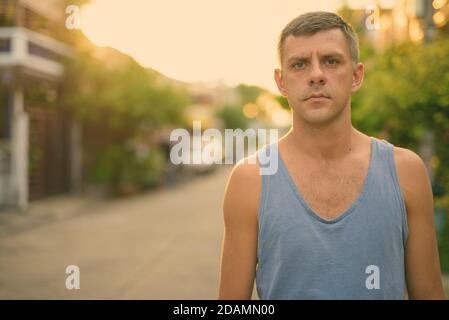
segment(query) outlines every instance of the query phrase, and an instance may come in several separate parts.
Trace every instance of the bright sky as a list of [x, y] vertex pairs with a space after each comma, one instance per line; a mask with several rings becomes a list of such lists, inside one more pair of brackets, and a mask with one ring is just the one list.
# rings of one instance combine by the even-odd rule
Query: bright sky
[[[272, 72], [276, 66], [276, 47], [278, 35], [286, 23], [301, 13], [317, 10], [335, 11], [343, 4], [342, 0], [299, 1], [289, 0], [91, 0], [91, 4], [82, 9], [81, 27], [90, 40], [100, 46], [111, 46], [134, 57], [141, 65], [155, 69], [169, 77], [188, 82], [201, 81], [222, 81], [231, 85], [240, 83], [255, 84], [277, 92]], [[376, 0], [355, 0], [347, 2], [358, 7], [376, 3]], [[394, 0], [380, 2], [390, 3]]]

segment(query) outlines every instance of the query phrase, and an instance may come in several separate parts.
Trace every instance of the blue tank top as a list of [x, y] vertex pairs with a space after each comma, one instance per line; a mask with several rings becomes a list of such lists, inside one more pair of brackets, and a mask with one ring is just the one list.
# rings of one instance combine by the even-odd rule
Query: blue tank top
[[277, 142], [267, 145], [258, 151], [259, 161], [266, 163], [269, 155], [276, 154], [278, 165], [277, 171], [271, 175], [262, 175], [262, 188], [258, 215], [259, 223], [257, 254], [256, 287], [260, 299], [404, 299], [405, 290], [404, 252], [408, 233], [406, 211], [402, 194], [400, 188], [393, 155], [393, 145], [386, 141], [371, 137], [371, 152], [368, 170], [360, 193], [352, 205], [336, 218], [332, 220], [323, 219], [308, 205], [290, 175], [277, 148]]

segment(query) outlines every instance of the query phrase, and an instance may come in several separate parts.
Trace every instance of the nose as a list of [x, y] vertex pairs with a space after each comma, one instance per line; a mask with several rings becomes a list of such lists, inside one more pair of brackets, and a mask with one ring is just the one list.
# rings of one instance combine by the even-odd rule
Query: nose
[[326, 82], [325, 76], [319, 62], [315, 60], [315, 61], [312, 62], [311, 68], [309, 76], [309, 80], [308, 82], [310, 86], [318, 85], [323, 86]]

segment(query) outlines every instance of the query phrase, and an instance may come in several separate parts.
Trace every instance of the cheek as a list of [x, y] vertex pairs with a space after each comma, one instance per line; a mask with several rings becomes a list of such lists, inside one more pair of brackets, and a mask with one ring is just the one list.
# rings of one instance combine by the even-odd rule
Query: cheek
[[304, 79], [306, 78], [298, 73], [297, 74], [293, 73], [288, 75], [284, 78], [284, 86], [288, 91], [293, 93], [296, 92], [300, 92], [304, 90], [307, 86], [307, 82]]
[[346, 72], [342, 72], [340, 76], [340, 83], [343, 87], [344, 86], [351, 88], [352, 86], [353, 79], [353, 75], [352, 72], [344, 71]]
[[334, 96], [338, 96], [343, 98], [351, 94], [352, 84], [352, 77], [347, 77], [349, 76], [345, 74], [341, 74], [339, 75], [334, 77], [333, 80], [328, 83], [329, 88], [334, 95]]

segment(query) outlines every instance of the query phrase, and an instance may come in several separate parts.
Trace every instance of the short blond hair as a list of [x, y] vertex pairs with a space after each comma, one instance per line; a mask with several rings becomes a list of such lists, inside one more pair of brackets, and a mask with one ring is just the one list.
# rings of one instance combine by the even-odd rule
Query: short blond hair
[[359, 63], [359, 43], [357, 34], [354, 31], [351, 25], [343, 20], [340, 16], [331, 12], [318, 11], [302, 14], [300, 15], [287, 24], [282, 31], [279, 37], [278, 48], [278, 56], [279, 62], [282, 66], [283, 47], [287, 37], [291, 35], [296, 36], [307, 35], [311, 35], [321, 31], [337, 28], [341, 30], [344, 34], [350, 50], [351, 58], [354, 64]]

